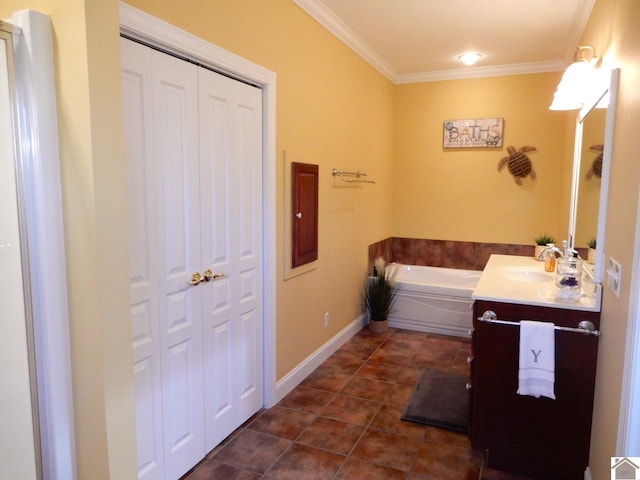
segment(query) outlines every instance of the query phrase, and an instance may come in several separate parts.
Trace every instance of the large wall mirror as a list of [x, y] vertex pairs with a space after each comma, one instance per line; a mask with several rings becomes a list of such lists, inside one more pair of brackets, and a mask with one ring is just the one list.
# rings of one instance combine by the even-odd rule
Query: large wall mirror
[[574, 248], [586, 248], [592, 239], [596, 239], [602, 178], [602, 172], [604, 143], [607, 109], [601, 108], [591, 110], [581, 123], [582, 137], [580, 144], [580, 157], [577, 187], [577, 198], [574, 240]]
[[569, 225], [569, 237], [573, 248], [586, 250], [591, 241], [595, 241], [595, 255], [585, 267], [593, 274], [595, 282], [601, 283], [604, 259], [603, 247], [606, 218], [606, 204], [608, 195], [609, 173], [619, 70], [615, 69], [611, 73], [611, 80], [609, 85], [593, 92], [592, 101], [580, 111], [577, 120], [575, 144], [571, 214]]

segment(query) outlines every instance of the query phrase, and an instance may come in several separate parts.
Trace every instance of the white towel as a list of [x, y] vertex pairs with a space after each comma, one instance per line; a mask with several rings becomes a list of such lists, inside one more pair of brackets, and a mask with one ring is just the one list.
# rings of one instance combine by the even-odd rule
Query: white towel
[[519, 383], [517, 393], [521, 395], [529, 395], [538, 398], [542, 396], [555, 399], [554, 387], [555, 379], [555, 324], [548, 322], [523, 321], [520, 324], [520, 338], [519, 371], [518, 375]]

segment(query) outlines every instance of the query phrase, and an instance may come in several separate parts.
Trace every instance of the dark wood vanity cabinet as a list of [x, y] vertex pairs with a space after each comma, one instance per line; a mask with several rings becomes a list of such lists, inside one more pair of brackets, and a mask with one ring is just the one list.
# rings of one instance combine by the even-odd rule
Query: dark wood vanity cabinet
[[516, 322], [523, 320], [549, 321], [558, 326], [578, 327], [579, 321], [590, 320], [599, 331], [600, 313], [476, 300], [474, 304], [474, 322], [471, 370], [471, 412], [470, 435], [473, 447], [487, 453], [488, 467], [539, 480], [582, 480], [588, 464], [598, 340], [597, 336], [555, 330], [555, 400], [518, 395], [519, 326], [482, 322], [477, 320], [487, 309], [495, 312], [498, 319]]

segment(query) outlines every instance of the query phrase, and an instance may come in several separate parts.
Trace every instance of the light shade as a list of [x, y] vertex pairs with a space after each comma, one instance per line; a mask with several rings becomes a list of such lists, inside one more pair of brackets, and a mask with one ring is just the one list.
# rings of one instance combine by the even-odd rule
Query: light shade
[[459, 56], [458, 59], [464, 63], [465, 65], [470, 66], [474, 64], [480, 59], [482, 55], [478, 53], [466, 53]]
[[[574, 62], [565, 71], [554, 95], [553, 101], [549, 108], [551, 110], [576, 110], [582, 108], [591, 91], [594, 78], [595, 71], [593, 67], [595, 60], [592, 47], [579, 47], [574, 54]], [[588, 59], [584, 52], [590, 50], [592, 59]]]

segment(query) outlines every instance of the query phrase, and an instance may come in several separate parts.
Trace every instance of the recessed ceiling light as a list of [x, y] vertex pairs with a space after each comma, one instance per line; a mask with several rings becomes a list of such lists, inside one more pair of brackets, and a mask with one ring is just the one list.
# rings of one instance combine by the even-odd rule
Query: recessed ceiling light
[[460, 61], [462, 61], [465, 65], [470, 66], [474, 64], [481, 58], [481, 54], [477, 53], [466, 53], [464, 54], [463, 54], [458, 57]]

